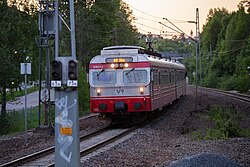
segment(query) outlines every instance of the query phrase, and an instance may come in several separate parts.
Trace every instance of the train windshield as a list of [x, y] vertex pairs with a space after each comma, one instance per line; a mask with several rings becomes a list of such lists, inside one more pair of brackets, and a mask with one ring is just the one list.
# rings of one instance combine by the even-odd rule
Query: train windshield
[[129, 84], [138, 83], [142, 84], [140, 83], [147, 83], [148, 79], [147, 78], [147, 71], [145, 70], [136, 70], [132, 69], [134, 70], [124, 70], [123, 73], [123, 80], [124, 84]]
[[114, 71], [104, 71], [104, 70], [100, 72], [93, 72], [92, 76], [93, 78], [93, 84], [97, 85], [108, 84], [115, 84], [116, 82], [116, 72]]

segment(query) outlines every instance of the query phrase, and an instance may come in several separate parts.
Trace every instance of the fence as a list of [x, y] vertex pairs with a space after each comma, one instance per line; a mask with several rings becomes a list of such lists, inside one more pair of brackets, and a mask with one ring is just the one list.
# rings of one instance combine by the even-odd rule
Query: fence
[[[18, 111], [12, 110], [7, 111], [6, 115], [4, 116], [0, 116], [0, 135], [10, 134], [13, 133], [20, 132], [24, 132], [25, 130], [25, 110], [23, 109]], [[39, 125], [39, 120], [38, 107], [32, 107], [27, 109], [27, 130], [33, 129], [38, 127]], [[41, 109], [40, 120], [43, 125], [44, 117], [44, 106], [42, 106]], [[52, 112], [54, 112], [53, 109]], [[49, 115], [48, 118], [50, 118]]]

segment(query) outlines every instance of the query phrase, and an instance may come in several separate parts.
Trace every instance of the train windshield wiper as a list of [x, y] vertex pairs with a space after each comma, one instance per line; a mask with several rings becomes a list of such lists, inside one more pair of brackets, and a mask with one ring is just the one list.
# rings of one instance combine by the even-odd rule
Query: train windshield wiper
[[133, 68], [124, 75], [127, 75], [134, 70], [136, 69], [134, 68]]
[[104, 69], [102, 69], [98, 74], [97, 72], [97, 76], [98, 78], [100, 74], [106, 70]]

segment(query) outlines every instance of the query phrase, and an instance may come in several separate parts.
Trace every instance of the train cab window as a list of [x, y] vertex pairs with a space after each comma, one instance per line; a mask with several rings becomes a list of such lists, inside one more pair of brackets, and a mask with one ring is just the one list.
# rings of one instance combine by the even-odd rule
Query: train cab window
[[139, 83], [147, 83], [148, 79], [147, 75], [147, 71], [145, 70], [124, 70], [123, 73], [123, 80], [124, 84]]
[[108, 84], [115, 84], [116, 82], [116, 72], [114, 71], [104, 71], [102, 72], [93, 72], [92, 76], [93, 80], [93, 84], [97, 85]]

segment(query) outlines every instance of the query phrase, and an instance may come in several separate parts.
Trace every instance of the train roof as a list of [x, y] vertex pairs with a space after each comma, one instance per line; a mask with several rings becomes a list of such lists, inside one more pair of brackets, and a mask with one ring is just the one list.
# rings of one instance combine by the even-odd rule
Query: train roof
[[128, 54], [146, 54], [162, 58], [162, 55], [159, 53], [154, 52], [149, 50], [146, 50], [145, 48], [138, 46], [128, 46], [122, 45], [124, 46], [116, 46], [104, 47], [101, 51], [101, 55], [111, 55], [115, 54], [115, 55], [119, 54], [117, 55]]
[[150, 62], [151, 66], [160, 67], [165, 67], [179, 69], [185, 69], [185, 66], [182, 64], [181, 63], [168, 60], [165, 59], [161, 57], [161, 54], [146, 50], [144, 48], [137, 46], [113, 46], [109, 47], [106, 47], [101, 50], [101, 55], [96, 56], [92, 59], [90, 63], [105, 63], [105, 59], [108, 57], [115, 57], [119, 56], [122, 57], [126, 57], [130, 56], [132, 57], [136, 57], [136, 62], [141, 62], [146, 61]]

